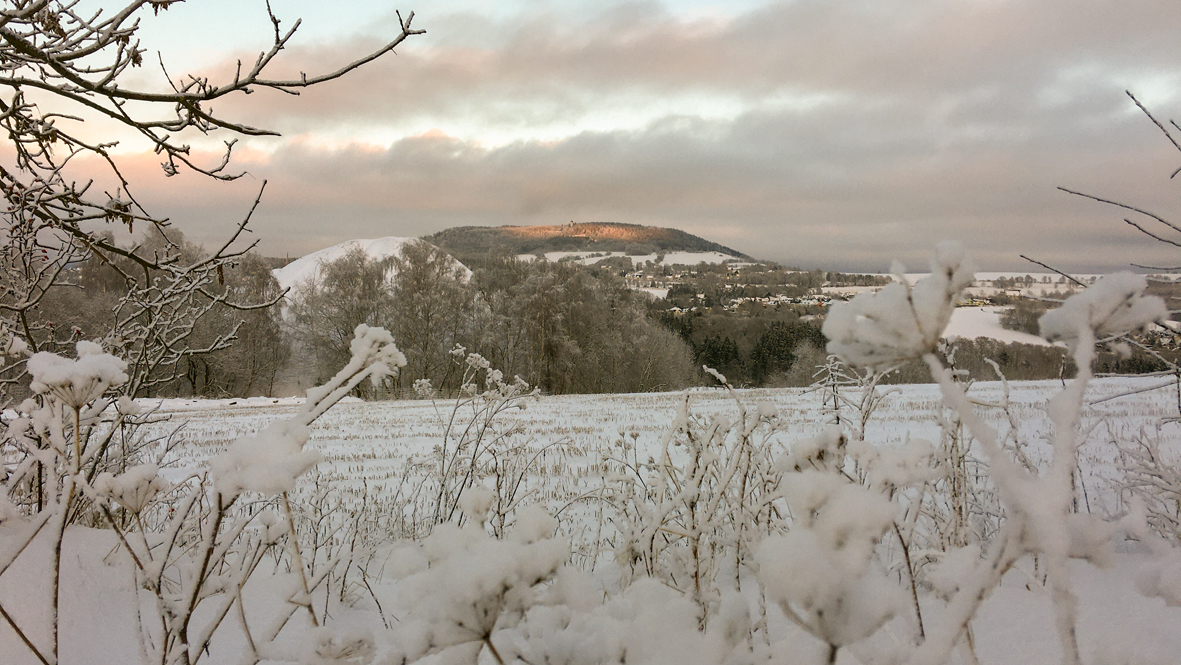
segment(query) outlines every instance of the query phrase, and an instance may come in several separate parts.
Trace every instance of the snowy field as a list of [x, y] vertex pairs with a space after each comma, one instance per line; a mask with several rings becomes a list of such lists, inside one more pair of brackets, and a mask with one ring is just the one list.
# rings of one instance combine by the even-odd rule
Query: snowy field
[[[636, 433], [639, 450], [655, 455], [661, 437], [674, 418], [682, 393], [646, 393], [642, 394], [545, 396], [503, 416], [504, 425], [522, 428], [521, 437], [543, 444], [567, 441], [562, 457], [570, 473], [556, 479], [559, 485], [585, 483], [601, 452]], [[419, 400], [376, 402], [345, 399], [317, 421], [310, 440], [327, 458], [317, 470], [345, 481], [397, 482], [406, 464], [428, 456], [441, 435], [441, 420], [449, 414], [449, 400]], [[179, 425], [184, 442], [170, 460], [171, 473], [179, 475], [202, 467], [206, 460], [240, 436], [255, 432], [272, 421], [293, 415], [302, 399], [251, 398], [223, 400], [150, 400], [168, 420], [153, 427], [150, 434], [163, 438]], [[937, 442], [941, 431], [935, 417], [940, 391], [935, 384], [901, 385], [874, 414], [865, 437], [874, 444], [897, 445], [912, 436]], [[815, 435], [824, 427], [819, 394], [798, 388], [737, 390], [749, 409], [761, 404], [773, 405], [780, 413], [784, 443]], [[1159, 390], [1101, 402], [1092, 407], [1088, 424], [1126, 434], [1176, 413], [1177, 393]], [[1060, 381], [1012, 382], [1010, 398], [1024, 429], [1023, 436], [1035, 442], [1046, 435], [1049, 425], [1043, 413], [1046, 400], [1062, 388]], [[721, 414], [735, 416], [735, 401], [720, 389], [701, 388], [689, 390], [691, 411], [706, 417]], [[1087, 395], [1091, 401], [1106, 400], [1117, 394], [1163, 383], [1159, 378], [1095, 379]], [[1101, 437], [1083, 447], [1085, 477], [1098, 481], [1111, 473], [1111, 457], [1105, 456]], [[981, 402], [995, 403], [1000, 397], [1002, 385], [997, 382], [974, 383], [970, 395]]]
[[1001, 324], [1001, 316], [1008, 307], [986, 306], [984, 307], [958, 307], [954, 310], [949, 323], [942, 336], [946, 339], [973, 339], [981, 337], [996, 339], [1006, 343], [1018, 343], [1043, 346], [1050, 345], [1044, 338], [1024, 332], [1006, 329]]
[[[532, 467], [531, 502], [558, 516], [559, 533], [570, 539], [576, 564], [589, 573], [603, 595], [617, 594], [619, 587], [609, 543], [603, 544], [613, 515], [599, 502], [587, 500], [604, 481], [601, 460], [634, 441], [637, 459], [659, 455], [660, 439], [677, 412], [678, 393], [545, 397], [504, 415], [504, 424], [518, 428], [512, 439], [539, 450], [553, 443]], [[326, 457], [296, 495], [353, 509], [405, 493], [430, 460], [450, 404], [443, 401], [362, 402], [351, 399], [336, 406], [314, 425], [310, 443]], [[1126, 544], [1119, 547], [1112, 566], [1102, 569], [1077, 561], [1071, 565], [1079, 601], [1079, 640], [1085, 663], [1177, 663], [1181, 649], [1181, 609], [1135, 593], [1139, 555]], [[67, 535], [64, 584], [73, 591], [62, 609], [63, 663], [138, 663], [128, 587], [128, 564], [109, 531], [73, 530]], [[1080, 477], [1087, 511], [1107, 515], [1120, 511], [1114, 452], [1106, 441], [1155, 424], [1176, 411], [1177, 393], [1159, 390], [1109, 398], [1155, 385], [1160, 379], [1096, 380], [1089, 389], [1083, 428], [1092, 433], [1080, 452]], [[1049, 591], [1029, 557], [1018, 562], [972, 623], [980, 662], [999, 665], [1057, 662], [1060, 657]], [[166, 475], [176, 479], [197, 470], [234, 440], [295, 412], [299, 400], [252, 399], [211, 401], [168, 400], [158, 403], [158, 414], [169, 419], [152, 427], [154, 436], [179, 442], [170, 457]], [[913, 436], [938, 441], [938, 388], [932, 384], [894, 389], [868, 424], [866, 439], [879, 446], [896, 448]], [[796, 389], [738, 391], [747, 408], [779, 413], [782, 445], [818, 434], [824, 421], [819, 394]], [[1044, 414], [1045, 402], [1061, 385], [1051, 381], [1012, 384], [1011, 402], [1034, 461], [1044, 465], [1049, 424]], [[0, 596], [6, 609], [25, 625], [36, 625], [41, 603], [33, 593], [43, 559], [25, 556], [0, 581]], [[377, 579], [374, 593], [355, 596], [336, 618], [373, 630], [382, 628], [375, 602], [380, 599], [387, 612], [405, 603], [393, 583]], [[783, 663], [823, 662], [822, 644], [791, 626], [772, 607], [770, 628]], [[870, 640], [842, 651], [838, 663], [891, 663], [891, 642], [906, 641], [908, 627], [897, 619]], [[737, 416], [735, 402], [721, 390], [698, 389], [690, 393], [691, 412], [705, 418]], [[35, 663], [9, 630], [0, 623], [0, 664]], [[216, 642], [209, 663], [237, 663], [241, 643]], [[995, 403], [1003, 396], [1000, 383], [980, 383], [969, 392], [978, 403]], [[922, 601], [931, 622], [937, 620], [941, 604], [927, 594]], [[391, 551], [382, 565], [398, 569], [398, 551]], [[996, 410], [981, 408], [994, 425], [1003, 425]], [[709, 662], [682, 655], [680, 663]], [[494, 662], [485, 651], [481, 662]]]

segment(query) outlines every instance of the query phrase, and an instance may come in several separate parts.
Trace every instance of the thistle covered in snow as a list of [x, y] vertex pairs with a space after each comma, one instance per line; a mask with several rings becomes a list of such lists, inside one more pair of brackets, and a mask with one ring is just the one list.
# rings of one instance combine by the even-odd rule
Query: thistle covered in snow
[[829, 341], [827, 351], [852, 365], [875, 368], [884, 368], [934, 351], [963, 291], [974, 280], [973, 268], [959, 243], [946, 242], [940, 244], [931, 263], [932, 274], [916, 283], [913, 287], [902, 281], [891, 283], [877, 293], [862, 293], [846, 303], [838, 303], [832, 307], [822, 330]]

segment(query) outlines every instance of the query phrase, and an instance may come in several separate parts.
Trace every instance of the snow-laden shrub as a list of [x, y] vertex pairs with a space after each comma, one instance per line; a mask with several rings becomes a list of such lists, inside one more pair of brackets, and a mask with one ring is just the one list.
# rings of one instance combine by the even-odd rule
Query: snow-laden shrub
[[604, 596], [589, 576], [568, 564], [569, 544], [553, 534], [558, 523], [538, 508], [524, 508], [503, 539], [493, 538], [473, 518], [465, 526], [441, 525], [420, 543], [397, 545], [390, 557], [397, 557], [398, 610], [402, 619], [391, 628], [391, 649], [379, 657], [377, 663], [439, 663], [516, 662], [573, 665], [605, 665], [609, 663], [754, 663], [754, 659], [745, 641], [749, 634], [749, 618], [745, 604], [731, 595], [707, 630], [700, 629], [696, 605], [686, 596], [652, 579], [640, 579], [618, 594]]
[[783, 491], [794, 519], [788, 532], [765, 540], [757, 550], [758, 576], [768, 596], [791, 621], [830, 646], [830, 662], [835, 662], [837, 650], [871, 635], [905, 606], [905, 595], [880, 569], [871, 567], [876, 544], [891, 526], [898, 508], [886, 496], [843, 477], [845, 436], [838, 428], [831, 428], [812, 440], [793, 443], [792, 452], [780, 459]]
[[1114, 439], [1120, 454], [1120, 461], [1123, 473], [1122, 489], [1142, 506], [1146, 523], [1163, 538], [1181, 542], [1181, 461], [1178, 457], [1175, 440], [1171, 441], [1160, 426], [1152, 430], [1145, 429], [1135, 433], [1127, 439]]
[[522, 501], [538, 489], [531, 479], [550, 455], [560, 456], [570, 441], [563, 439], [543, 443], [522, 435], [520, 416], [541, 393], [518, 376], [509, 378], [481, 355], [457, 346], [451, 352], [452, 361], [460, 368], [461, 380], [454, 400], [438, 399], [434, 388], [428, 379], [415, 381], [415, 390], [420, 398], [431, 399], [441, 436], [429, 457], [419, 461], [415, 469], [409, 470], [407, 482], [415, 485], [395, 509], [404, 516], [398, 529], [404, 537], [424, 537], [437, 525], [465, 519], [461, 498], [471, 489], [486, 486], [492, 490], [487, 525], [499, 538], [507, 532]]
[[439, 525], [411, 554], [403, 550], [401, 557], [412, 556], [418, 558], [417, 570], [399, 584], [401, 600], [413, 608], [413, 620], [399, 623], [398, 631], [405, 658], [411, 661], [427, 654], [452, 650], [457, 658], [475, 663], [480, 652], [486, 648], [499, 663], [507, 662], [494, 637], [497, 632], [517, 626], [531, 607], [543, 601], [546, 583], [551, 581], [569, 557], [569, 544], [552, 536], [558, 523], [538, 508], [524, 509], [504, 539], [490, 538], [482, 527], [483, 515], [462, 527], [451, 524]]
[[[970, 620], [1006, 571], [1022, 556], [1035, 553], [1045, 561], [1057, 615], [1057, 627], [1067, 663], [1079, 662], [1075, 627], [1075, 604], [1065, 560], [1072, 557], [1095, 558], [1095, 546], [1111, 533], [1097, 522], [1072, 515], [1073, 477], [1080, 442], [1079, 417], [1096, 339], [1137, 329], [1163, 317], [1165, 310], [1161, 299], [1144, 295], [1145, 281], [1127, 274], [1108, 277], [1041, 317], [1042, 333], [1049, 338], [1069, 341], [1080, 375], [1047, 405], [1053, 425], [1053, 458], [1045, 472], [1027, 463], [994, 428], [986, 424], [967, 397], [964, 388], [934, 352], [962, 288], [972, 280], [961, 250], [942, 246], [932, 265], [932, 274], [911, 288], [901, 284], [834, 306], [824, 330], [830, 338], [829, 351], [856, 366], [882, 367], [911, 358], [923, 358], [940, 387], [945, 403], [980, 448], [1007, 519], [972, 566], [959, 566], [962, 578], [957, 590], [948, 594], [947, 608], [933, 621], [914, 657], [917, 663], [942, 663], [969, 629]], [[944, 561], [965, 560], [957, 555]]]
[[[18, 417], [11, 420], [0, 444], [0, 459], [5, 462], [4, 492], [7, 518], [29, 517], [35, 526], [23, 534], [24, 542], [15, 548], [8, 561], [0, 561], [0, 572], [6, 569], [31, 541], [43, 533], [48, 540], [53, 559], [48, 580], [51, 645], [39, 648], [30, 646], [44, 662], [46, 652], [56, 660], [59, 654], [58, 613], [61, 600], [60, 575], [63, 538], [68, 525], [83, 513], [93, 493], [89, 482], [104, 468], [105, 452], [124, 415], [120, 412], [104, 435], [97, 426], [112, 400], [102, 397], [106, 391], [127, 381], [126, 362], [104, 352], [98, 344], [83, 341], [76, 344], [77, 358], [73, 360], [45, 352], [33, 354], [26, 363], [35, 397], [24, 401], [18, 408]], [[12, 505], [10, 497], [17, 499], [22, 508]], [[24, 633], [13, 624], [19, 635]]]
[[[352, 343], [353, 358], [328, 384], [312, 390], [294, 417], [273, 423], [256, 435], [242, 437], [210, 462], [210, 469], [170, 483], [159, 475], [159, 460], [117, 467], [107, 458], [114, 433], [141, 410], [129, 398], [106, 396], [109, 390], [127, 380], [124, 363], [91, 342], [79, 343], [76, 361], [41, 352], [29, 358], [28, 368], [37, 397], [21, 404], [19, 416], [10, 422], [3, 441], [5, 456], [21, 455], [5, 482], [5, 497], [21, 497], [23, 510], [6, 501], [5, 520], [25, 518], [32, 522], [0, 562], [0, 575], [35, 541], [46, 538], [54, 559], [49, 569], [51, 644], [36, 644], [12, 621], [8, 621], [41, 662], [57, 660], [62, 541], [67, 525], [87, 509], [104, 517], [131, 563], [135, 593], [154, 600], [155, 617], [136, 612], [142, 657], [146, 661], [192, 665], [201, 659], [236, 603], [256, 663], [297, 610], [304, 609], [314, 627], [321, 624], [311, 600], [338, 561], [308, 566], [300, 552], [287, 493], [298, 479], [321, 458], [315, 451], [305, 449], [311, 423], [364, 380], [380, 381], [406, 362], [386, 330], [359, 325]], [[267, 554], [284, 546], [299, 586], [286, 597], [287, 615], [252, 634], [247, 627], [242, 591]], [[357, 653], [356, 641], [324, 635], [312, 651], [323, 657]], [[277, 498], [283, 518], [268, 510], [237, 511], [235, 505], [245, 493]], [[103, 416], [113, 404], [113, 415]]]
[[712, 372], [733, 395], [738, 417], [732, 419], [721, 415], [706, 420], [692, 415], [687, 393], [679, 403], [677, 415], [660, 440], [660, 460], [650, 459], [645, 463], [627, 457], [627, 447], [619, 457], [607, 457], [607, 496], [615, 511], [614, 524], [619, 533], [615, 550], [617, 562], [624, 567], [625, 583], [642, 576], [657, 578], [685, 593], [698, 606], [698, 620], [703, 628], [720, 609], [726, 592], [741, 590], [741, 572], [752, 564], [751, 554], [762, 538], [783, 528], [782, 503], [777, 491], [778, 474], [772, 467], [772, 451], [779, 437], [779, 416], [773, 406], [764, 403], [749, 411], [720, 373]]
[[695, 602], [700, 624], [708, 630], [725, 617], [726, 599], [745, 592], [760, 597], [759, 613], [746, 630], [748, 641], [758, 634], [769, 645], [767, 602], [793, 623], [824, 642], [833, 657], [840, 648], [867, 638], [892, 617], [907, 614], [911, 623], [920, 623], [913, 570], [908, 558], [895, 577], [881, 545], [884, 538], [904, 538], [913, 528], [925, 483], [939, 476], [931, 445], [915, 439], [902, 446], [879, 448], [857, 439], [851, 443], [840, 427], [834, 426], [815, 437], [791, 442], [783, 440], [779, 412], [768, 403], [748, 410], [737, 393], [732, 393], [738, 416], [694, 417], [686, 395], [660, 443], [659, 460], [628, 457], [626, 444], [621, 456], [608, 458], [608, 484], [618, 532], [616, 560], [625, 567], [624, 584], [655, 577]]

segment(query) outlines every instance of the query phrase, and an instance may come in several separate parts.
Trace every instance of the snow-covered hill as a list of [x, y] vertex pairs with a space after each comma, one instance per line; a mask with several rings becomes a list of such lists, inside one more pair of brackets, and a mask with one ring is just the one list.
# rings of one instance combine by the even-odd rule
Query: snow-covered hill
[[[419, 240], [415, 238], [403, 237], [386, 237], [375, 239], [354, 239], [306, 255], [273, 272], [282, 288], [292, 288], [318, 275], [322, 265], [336, 260], [356, 249], [362, 249], [370, 258], [383, 259], [393, 256], [400, 256], [406, 245]], [[466, 277], [470, 277], [471, 273], [465, 266], [461, 266]], [[387, 277], [392, 279], [393, 271]]]

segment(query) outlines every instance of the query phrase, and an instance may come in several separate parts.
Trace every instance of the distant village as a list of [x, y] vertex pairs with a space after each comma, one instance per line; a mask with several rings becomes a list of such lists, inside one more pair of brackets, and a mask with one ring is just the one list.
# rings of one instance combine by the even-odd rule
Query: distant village
[[[667, 301], [666, 311], [679, 313], [718, 308], [732, 313], [747, 308], [797, 308], [801, 315], [822, 313], [833, 301], [845, 301], [862, 292], [879, 290], [896, 279], [892, 275], [847, 273], [816, 270], [806, 271], [763, 262], [729, 261], [722, 263], [700, 263], [694, 266], [673, 265], [651, 262], [621, 267], [618, 273], [629, 287], [647, 292], [655, 298]], [[1046, 273], [981, 273], [967, 292], [968, 297], [959, 304], [964, 307], [1009, 306], [1016, 300], [1034, 298], [1056, 299], [1067, 296], [1082, 287], [1065, 276]], [[1098, 275], [1072, 276], [1084, 284], [1094, 283]], [[1177, 275], [1156, 276], [1162, 281], [1173, 282]], [[604, 261], [594, 265], [605, 269], [612, 261]], [[922, 274], [907, 275], [912, 281]]]

